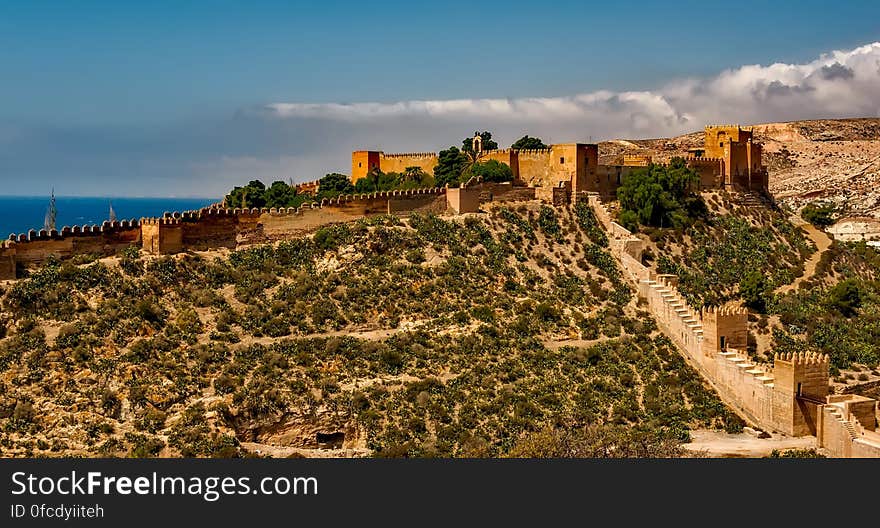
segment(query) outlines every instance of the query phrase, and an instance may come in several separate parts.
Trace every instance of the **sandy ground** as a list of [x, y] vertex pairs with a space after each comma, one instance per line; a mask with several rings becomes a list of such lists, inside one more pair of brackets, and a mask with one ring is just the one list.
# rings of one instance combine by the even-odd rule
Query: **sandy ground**
[[310, 449], [279, 446], [250, 442], [242, 442], [241, 446], [248, 451], [257, 455], [275, 458], [301, 457], [312, 458], [354, 458], [371, 456], [372, 450], [361, 448], [329, 449]]
[[805, 281], [810, 279], [815, 275], [816, 267], [824, 254], [832, 244], [832, 240], [825, 232], [806, 222], [798, 216], [791, 216], [790, 221], [795, 225], [801, 227], [805, 230], [808, 236], [816, 246], [817, 250], [804, 264], [804, 274], [800, 277], [790, 284], [779, 287], [775, 293], [779, 294], [783, 294], [790, 291], [796, 291], [800, 284]]
[[758, 438], [747, 433], [729, 434], [721, 430], [692, 430], [691, 435], [692, 441], [684, 446], [688, 450], [703, 454], [708, 457], [719, 458], [744, 457], [764, 457], [770, 454], [773, 450], [802, 449], [815, 448], [816, 439], [810, 436], [804, 437], [793, 437], [774, 435], [770, 438]]

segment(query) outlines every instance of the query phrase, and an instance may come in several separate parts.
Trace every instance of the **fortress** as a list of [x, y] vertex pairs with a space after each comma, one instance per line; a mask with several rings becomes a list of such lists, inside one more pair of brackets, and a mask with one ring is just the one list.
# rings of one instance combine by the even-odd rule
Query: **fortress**
[[[552, 144], [548, 149], [531, 150], [503, 149], [479, 151], [478, 161], [494, 160], [510, 166], [515, 183], [545, 190], [563, 186], [576, 195], [581, 192], [595, 192], [606, 197], [613, 197], [616, 190], [632, 171], [649, 165], [652, 161], [650, 156], [636, 155], [624, 155], [622, 165], [599, 165], [599, 148], [597, 144], [577, 143]], [[737, 125], [710, 125], [705, 128], [705, 144], [703, 148], [690, 150], [686, 158], [687, 166], [699, 173], [701, 189], [723, 189], [735, 191], [755, 191], [767, 194], [768, 174], [762, 163], [762, 149], [760, 144], [753, 142], [752, 132]], [[387, 154], [381, 151], [353, 151], [351, 177], [354, 183], [372, 171], [403, 173], [408, 167], [417, 167], [430, 174], [438, 164], [439, 155], [432, 152], [397, 154]]]
[[[657, 274], [641, 263], [645, 242], [612, 220], [602, 200], [612, 197], [618, 185], [634, 170], [652, 163], [647, 156], [625, 156], [622, 165], [598, 165], [598, 145], [571, 143], [540, 150], [489, 150], [478, 159], [494, 159], [512, 167], [515, 183], [466, 182], [459, 188], [432, 188], [341, 196], [292, 208], [232, 209], [216, 206], [194, 211], [167, 213], [162, 217], [104, 223], [100, 226], [77, 226], [12, 236], [0, 246], [0, 280], [16, 279], [19, 268], [40, 264], [51, 257], [62, 258], [86, 254], [99, 256], [112, 255], [133, 245], [158, 255], [276, 241], [308, 233], [326, 225], [388, 214], [403, 216], [417, 212], [462, 214], [476, 211], [486, 202], [513, 202], [540, 199], [558, 205], [586, 199], [609, 236], [611, 254], [618, 260], [663, 333], [668, 336], [694, 368], [715, 388], [724, 402], [755, 427], [792, 436], [816, 436], [817, 445], [836, 457], [880, 457], [880, 434], [876, 429], [877, 400], [859, 396], [829, 394], [829, 357], [815, 354], [776, 354], [772, 366], [757, 365], [745, 352], [748, 336], [748, 314], [744, 308], [723, 307], [694, 310], [677, 291], [677, 277]], [[752, 133], [737, 126], [707, 126], [705, 149], [693, 149], [685, 161], [699, 173], [701, 188], [767, 192], [767, 171], [761, 164], [761, 146], [752, 142]], [[374, 169], [396, 173], [414, 165], [431, 172], [438, 161], [435, 154], [386, 155], [380, 152], [355, 151], [352, 155], [352, 179], [356, 181]], [[302, 190], [317, 190], [317, 181], [302, 185]]]

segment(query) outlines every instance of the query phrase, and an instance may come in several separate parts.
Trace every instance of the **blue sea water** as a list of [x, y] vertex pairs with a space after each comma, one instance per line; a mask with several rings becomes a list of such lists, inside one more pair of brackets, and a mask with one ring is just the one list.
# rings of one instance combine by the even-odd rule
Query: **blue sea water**
[[[100, 224], [108, 219], [111, 204], [118, 220], [126, 220], [160, 216], [165, 212], [196, 210], [219, 201], [211, 198], [134, 198], [56, 197], [56, 225], [59, 231], [64, 226]], [[49, 205], [49, 197], [22, 197], [0, 196], [0, 240], [6, 239], [9, 234], [25, 233], [30, 229], [42, 230]]]

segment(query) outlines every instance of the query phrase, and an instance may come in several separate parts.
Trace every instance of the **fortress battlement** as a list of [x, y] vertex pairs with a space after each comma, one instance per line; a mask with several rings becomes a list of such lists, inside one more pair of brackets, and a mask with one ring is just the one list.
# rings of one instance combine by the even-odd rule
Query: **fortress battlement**
[[520, 156], [539, 155], [548, 155], [551, 151], [550, 147], [546, 149], [514, 149]]
[[439, 156], [436, 152], [425, 152], [403, 153], [388, 153], [380, 152], [380, 157], [391, 158], [431, 158]]
[[707, 317], [714, 315], [747, 315], [748, 312], [747, 308], [736, 306], [722, 306], [720, 307], [714, 306], [703, 307], [700, 311], [701, 315]]
[[788, 363], [794, 365], [813, 365], [827, 368], [830, 364], [830, 360], [828, 355], [815, 352], [790, 352], [786, 353], [778, 353], [774, 354], [774, 363]]
[[[181, 224], [181, 219], [178, 217], [168, 216], [164, 216], [159, 218], [143, 218], [139, 221], [141, 226], [154, 226], [158, 225], [167, 226], [173, 226]], [[165, 214], [171, 214], [170, 212]]]
[[135, 228], [139, 227], [139, 222], [136, 218], [130, 220], [112, 221], [105, 221], [100, 225], [83, 225], [65, 226], [60, 230], [41, 230], [31, 229], [27, 233], [15, 234], [10, 234], [7, 240], [18, 243], [22, 243], [61, 239], [66, 237], [89, 236], [95, 236], [108, 233]]

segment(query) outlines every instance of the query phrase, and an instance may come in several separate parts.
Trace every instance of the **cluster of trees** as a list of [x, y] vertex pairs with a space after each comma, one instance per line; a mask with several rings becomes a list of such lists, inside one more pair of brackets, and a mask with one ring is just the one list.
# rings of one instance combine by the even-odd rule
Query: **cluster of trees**
[[[434, 170], [435, 185], [457, 187], [473, 177], [480, 177], [487, 182], [508, 182], [513, 180], [513, 173], [509, 166], [495, 160], [479, 161], [480, 155], [473, 149], [473, 136], [463, 139], [461, 149], [453, 146], [439, 152], [438, 163]], [[498, 148], [498, 143], [492, 139], [492, 134], [488, 131], [475, 132], [474, 136], [480, 135], [482, 146], [482, 151], [494, 150]], [[528, 143], [538, 139], [525, 136], [516, 143], [525, 141]]]
[[699, 175], [693, 170], [687, 167], [684, 159], [676, 157], [667, 165], [652, 164], [629, 175], [617, 191], [621, 209], [620, 219], [622, 226], [635, 231], [639, 225], [680, 228], [690, 224], [695, 219], [705, 214], [707, 207], [698, 193]]
[[275, 181], [268, 187], [262, 182], [258, 180], [251, 181], [245, 186], [236, 186], [225, 198], [226, 207], [252, 208], [257, 207], [297, 207], [305, 202], [318, 201], [324, 198], [332, 198], [342, 194], [349, 194], [357, 192], [369, 192], [368, 190], [358, 191], [347, 175], [336, 173], [329, 173], [319, 180], [319, 189], [316, 194], [300, 193], [293, 184], [281, 181]]
[[833, 204], [829, 203], [814, 202], [804, 206], [801, 212], [801, 217], [806, 221], [818, 227], [829, 226], [835, 222], [834, 218], [836, 210]]
[[369, 172], [365, 177], [358, 180], [352, 188], [355, 193], [366, 193], [380, 191], [401, 190], [422, 188], [435, 186], [435, 178], [419, 167], [414, 166], [405, 168], [404, 173], [389, 172], [391, 173], [385, 173], [377, 169]]
[[526, 150], [531, 150], [548, 149], [549, 147], [539, 138], [525, 135], [511, 145], [511, 149]]
[[296, 189], [290, 184], [283, 181], [275, 181], [268, 187], [259, 180], [254, 180], [243, 186], [235, 186], [225, 198], [225, 202], [228, 207], [239, 208], [268, 207], [296, 207], [312, 198], [308, 195], [297, 193]]

